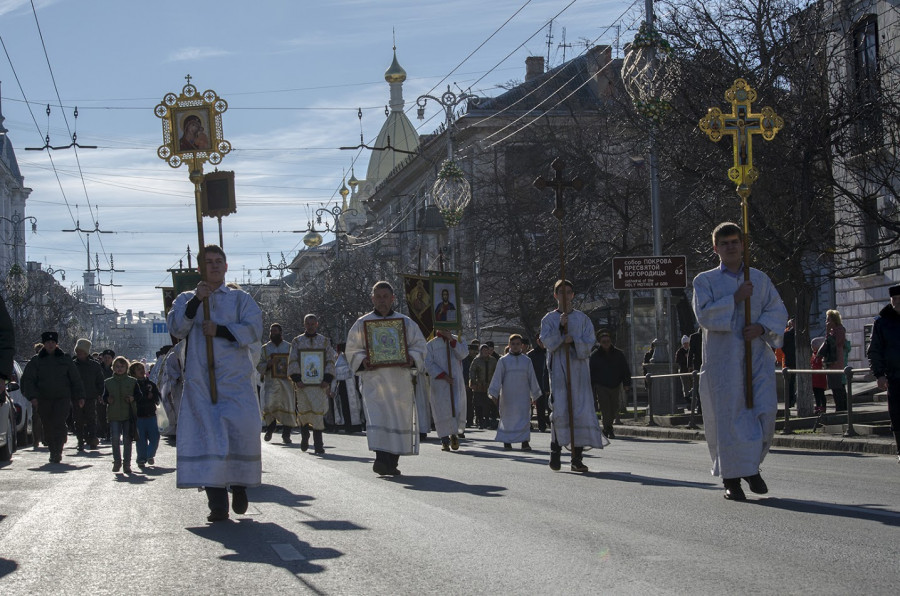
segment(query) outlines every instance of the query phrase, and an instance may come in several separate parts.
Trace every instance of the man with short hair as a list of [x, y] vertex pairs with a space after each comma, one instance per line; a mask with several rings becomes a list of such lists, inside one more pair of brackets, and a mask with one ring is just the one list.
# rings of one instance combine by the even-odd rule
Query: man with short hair
[[486, 344], [482, 344], [479, 349], [479, 354], [472, 362], [469, 373], [469, 384], [473, 392], [473, 397], [476, 419], [479, 429], [487, 429], [496, 428], [496, 419], [493, 415], [493, 406], [488, 396], [488, 391], [496, 366], [496, 360], [491, 357], [490, 347]]
[[469, 342], [467, 355], [463, 360], [461, 364], [462, 368], [466, 394], [466, 427], [470, 428], [474, 426], [475, 415], [474, 400], [474, 394], [469, 383], [469, 377], [471, 364], [478, 354], [479, 344], [478, 339], [474, 339]]
[[[554, 286], [553, 293], [559, 307], [542, 318], [540, 336], [549, 354], [550, 383], [552, 396], [550, 468], [555, 471], [561, 470], [561, 446], [571, 446], [571, 470], [583, 473], [589, 471], [583, 460], [584, 447], [602, 448], [610, 443], [601, 432], [595, 409], [590, 374], [590, 351], [595, 342], [595, 334], [593, 324], [587, 315], [573, 307], [574, 285], [568, 280], [558, 280]], [[571, 404], [571, 423], [569, 414]]]
[[[99, 438], [108, 442], [110, 438], [109, 423], [107, 419], [107, 405], [101, 398], [97, 405], [97, 434]], [[100, 354], [100, 363], [104, 378], [104, 380], [113, 376], [112, 363], [116, 355], [115, 351], [111, 349], [104, 349]]]
[[589, 361], [591, 381], [597, 408], [601, 412], [603, 432], [609, 438], [616, 438], [613, 425], [621, 404], [621, 396], [623, 388], [627, 391], [631, 386], [631, 373], [624, 352], [613, 345], [611, 333], [606, 329], [602, 329], [597, 332], [598, 345], [592, 350]]
[[97, 415], [97, 405], [101, 400], [105, 386], [103, 373], [100, 364], [90, 358], [91, 342], [87, 339], [83, 338], [76, 341], [74, 363], [84, 388], [84, 398], [76, 403], [74, 415], [79, 452], [84, 451], [86, 446], [95, 449], [99, 446], [99, 440], [96, 435]]
[[462, 362], [468, 351], [466, 346], [459, 337], [446, 330], [436, 330], [434, 338], [427, 343], [425, 362], [425, 369], [430, 379], [430, 399], [432, 416], [437, 433], [442, 441], [442, 451], [459, 450], [459, 435], [465, 431], [465, 392], [463, 384]]
[[85, 393], [81, 379], [70, 357], [58, 348], [58, 334], [52, 330], [42, 333], [42, 348], [27, 364], [22, 376], [22, 391], [30, 400], [39, 413], [43, 427], [44, 436], [50, 452], [49, 463], [60, 463], [68, 431], [66, 423], [74, 402], [78, 403], [84, 400]]
[[266, 426], [264, 441], [269, 442], [278, 424], [282, 424], [282, 439], [285, 444], [291, 444], [291, 429], [298, 425], [297, 416], [297, 398], [294, 384], [288, 375], [287, 363], [291, 350], [291, 344], [283, 341], [283, 331], [280, 324], [274, 323], [270, 325], [269, 342], [263, 345], [257, 370], [263, 380], [261, 398], [263, 422]]
[[[726, 500], [746, 500], [740, 481], [746, 479], [752, 492], [762, 494], [769, 491], [758, 470], [771, 445], [774, 434], [777, 409], [774, 348], [780, 347], [788, 315], [783, 303], [769, 277], [761, 271], [751, 268], [749, 281], [744, 280], [743, 235], [740, 227], [730, 222], [723, 222], [712, 233], [713, 249], [720, 259], [720, 266], [695, 276], [694, 283], [693, 309], [703, 330], [703, 362], [699, 379], [705, 433], [712, 462], [712, 474], [723, 478]], [[745, 342], [749, 342], [751, 350], [753, 407], [746, 406]], [[749, 299], [751, 312], [750, 325], [745, 323], [745, 303]]]
[[[377, 474], [395, 476], [401, 473], [398, 467], [399, 455], [418, 455], [419, 437], [416, 420], [415, 389], [410, 369], [414, 364], [419, 371], [424, 369], [426, 342], [418, 326], [408, 317], [393, 310], [395, 297], [393, 287], [386, 281], [379, 281], [373, 286], [371, 297], [375, 309], [356, 321], [348, 334], [346, 354], [350, 367], [359, 377], [366, 415], [366, 432], [369, 449], [375, 452], [373, 471]], [[379, 321], [393, 325], [402, 325], [406, 348], [406, 362], [399, 366], [380, 366], [369, 358], [367, 347], [367, 325], [377, 325]], [[390, 342], [394, 327], [382, 329], [384, 341]], [[372, 335], [376, 329], [370, 327], [368, 336]]]
[[[310, 429], [313, 435], [314, 453], [320, 455], [325, 453], [322, 431], [324, 430], [324, 416], [327, 411], [331, 391], [330, 386], [334, 378], [336, 354], [328, 338], [317, 332], [319, 324], [317, 316], [313, 314], [307, 314], [304, 318], [304, 333], [294, 338], [290, 345], [288, 374], [297, 387], [297, 416], [301, 432], [301, 450], [305, 451], [309, 448]], [[315, 364], [317, 371], [309, 370], [309, 364], [301, 360], [304, 351], [322, 352], [323, 360], [320, 364]], [[304, 384], [304, 367], [307, 367], [307, 376], [321, 376], [322, 380], [316, 383]], [[288, 429], [283, 436], [285, 443], [291, 443]], [[323, 369], [317, 370], [320, 365]]]
[[[206, 269], [206, 280], [198, 283], [196, 290], [184, 292], [177, 297], [167, 317], [168, 326], [173, 336], [187, 340], [184, 358], [184, 387], [178, 421], [176, 484], [178, 488], [205, 488], [210, 511], [208, 522], [228, 520], [228, 488], [232, 489], [232, 510], [239, 515], [245, 513], [248, 507], [247, 488], [261, 485], [261, 467], [260, 414], [255, 385], [255, 370], [262, 333], [262, 311], [250, 295], [224, 282], [228, 267], [225, 252], [217, 245], [208, 245], [202, 253]], [[210, 366], [214, 369], [217, 402], [213, 404], [210, 383]], [[212, 342], [213, 363], [207, 360], [207, 340]], [[209, 302], [208, 318], [201, 307], [204, 300]]]
[[535, 412], [539, 432], [546, 432], [550, 425], [549, 414], [549, 372], [547, 366], [547, 353], [539, 334], [535, 338], [534, 345], [531, 350], [526, 353], [532, 363], [541, 391], [541, 395], [535, 401]]
[[898, 463], [900, 463], [900, 284], [889, 287], [889, 303], [880, 312], [874, 323], [871, 342], [867, 355], [879, 389], [887, 391], [889, 416], [891, 423], [891, 429], [897, 445]]

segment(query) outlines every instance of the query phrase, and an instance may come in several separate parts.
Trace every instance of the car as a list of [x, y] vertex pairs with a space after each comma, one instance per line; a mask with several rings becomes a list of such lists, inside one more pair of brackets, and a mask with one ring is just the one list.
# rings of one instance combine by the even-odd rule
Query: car
[[[14, 389], [8, 388], [9, 395], [12, 400], [16, 419], [17, 446], [23, 447], [31, 442], [33, 429], [32, 430], [34, 413], [31, 402], [22, 393], [20, 389]], [[23, 369], [19, 362], [14, 361], [14, 367], [12, 381], [18, 384], [20, 381]]]
[[18, 390], [18, 384], [14, 382], [10, 382], [8, 390], [0, 393], [0, 462], [9, 461], [16, 448], [16, 423], [15, 406], [13, 401], [8, 394], [9, 390]]

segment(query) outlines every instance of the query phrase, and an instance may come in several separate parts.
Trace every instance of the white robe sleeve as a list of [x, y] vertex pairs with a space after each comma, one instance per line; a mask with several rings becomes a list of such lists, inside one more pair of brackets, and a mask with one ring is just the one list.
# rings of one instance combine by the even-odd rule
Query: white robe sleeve
[[705, 274], [699, 274], [693, 281], [694, 294], [693, 299], [693, 309], [697, 317], [699, 325], [707, 330], [726, 332], [731, 331], [735, 305], [733, 294], [727, 294], [716, 300], [711, 281], [712, 276]]
[[497, 363], [491, 382], [488, 388], [488, 395], [494, 397], [499, 397], [505, 372], [505, 365], [504, 358], [501, 358]]

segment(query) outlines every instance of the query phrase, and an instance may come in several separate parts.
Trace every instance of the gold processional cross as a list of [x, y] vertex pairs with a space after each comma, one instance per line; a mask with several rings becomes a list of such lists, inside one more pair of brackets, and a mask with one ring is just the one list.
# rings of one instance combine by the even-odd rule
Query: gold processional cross
[[[744, 280], [750, 281], [750, 259], [749, 204], [750, 186], [759, 178], [759, 172], [753, 165], [753, 156], [752, 145], [753, 135], [760, 135], [769, 142], [784, 125], [784, 121], [769, 107], [765, 107], [758, 113], [753, 113], [751, 105], [757, 98], [757, 92], [743, 79], [736, 79], [732, 87], [725, 92], [725, 100], [733, 105], [731, 114], [724, 114], [719, 108], [710, 108], [705, 116], [699, 121], [699, 126], [709, 137], [712, 141], [717, 142], [725, 135], [732, 135], [734, 166], [728, 170], [728, 176], [737, 186], [736, 190], [741, 199], [742, 204], [744, 260]], [[745, 340], [745, 390], [747, 408], [753, 408], [752, 373], [752, 354], [750, 342]], [[751, 304], [749, 298], [745, 302], [745, 325], [751, 325]]]

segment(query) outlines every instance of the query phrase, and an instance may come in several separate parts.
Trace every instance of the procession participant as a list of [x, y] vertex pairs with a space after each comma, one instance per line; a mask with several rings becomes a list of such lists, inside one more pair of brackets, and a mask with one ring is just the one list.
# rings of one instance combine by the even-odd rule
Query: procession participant
[[70, 357], [58, 348], [58, 332], [49, 331], [42, 334], [42, 348], [26, 365], [21, 381], [22, 393], [30, 399], [42, 422], [44, 439], [50, 451], [49, 463], [61, 463], [62, 451], [67, 439], [67, 430], [66, 422], [74, 402], [79, 403], [83, 400], [85, 395], [81, 378]]
[[[716, 226], [712, 235], [713, 249], [720, 259], [720, 266], [695, 276], [694, 283], [693, 309], [703, 332], [703, 361], [699, 378], [705, 432], [712, 461], [712, 474], [723, 478], [726, 500], [745, 500], [740, 478], [745, 479], [754, 493], [765, 494], [768, 490], [758, 468], [769, 450], [774, 435], [777, 406], [774, 348], [780, 347], [788, 314], [769, 276], [756, 269], [750, 268], [750, 280], [744, 282], [743, 235], [740, 227], [728, 221]], [[753, 408], [746, 408], [745, 344], [751, 341]], [[750, 300], [752, 324], [745, 325], [745, 300]]]
[[521, 443], [522, 451], [531, 451], [530, 443], [531, 423], [531, 405], [541, 394], [541, 389], [537, 379], [531, 359], [523, 354], [524, 343], [520, 334], [512, 334], [508, 342], [509, 352], [499, 360], [488, 390], [489, 397], [499, 406], [500, 420], [495, 440], [503, 443], [506, 450], [512, 449], [512, 443]]
[[84, 451], [86, 446], [95, 449], [100, 445], [97, 436], [97, 405], [104, 391], [104, 377], [100, 364], [90, 358], [91, 343], [88, 339], [82, 338], [77, 340], [74, 350], [75, 354], [74, 363], [81, 379], [85, 394], [83, 400], [79, 400], [75, 405], [75, 421], [79, 452]]
[[[288, 374], [297, 387], [297, 405], [298, 421], [301, 428], [301, 450], [307, 451], [309, 444], [310, 430], [312, 430], [314, 450], [316, 454], [325, 454], [322, 432], [324, 428], [324, 416], [328, 409], [331, 382], [334, 377], [334, 363], [336, 355], [329, 339], [323, 335], [317, 333], [319, 322], [315, 314], [307, 314], [304, 318], [304, 333], [294, 338], [290, 345]], [[324, 371], [309, 371], [322, 376], [323, 380], [317, 384], [304, 384], [302, 371], [301, 350], [321, 350], [324, 355]], [[288, 430], [283, 432], [284, 443], [291, 443]]]
[[282, 424], [282, 438], [285, 445], [292, 442], [290, 437], [292, 428], [298, 426], [297, 415], [297, 399], [295, 385], [288, 376], [286, 364], [291, 350], [291, 344], [283, 341], [283, 332], [280, 324], [274, 323], [270, 325], [269, 342], [263, 345], [257, 370], [263, 380], [260, 403], [262, 407], [263, 421], [266, 427], [264, 438], [266, 442], [270, 441], [278, 423]]
[[459, 450], [459, 434], [464, 432], [466, 419], [466, 404], [462, 362], [468, 353], [467, 347], [460, 338], [445, 330], [437, 330], [433, 339], [427, 342], [426, 349], [425, 368], [430, 379], [430, 403], [436, 431], [442, 441], [442, 451]]
[[341, 428], [348, 434], [359, 432], [364, 428], [363, 407], [357, 386], [356, 379], [345, 356], [346, 343], [342, 342], [336, 345], [335, 376], [331, 388], [335, 425]]
[[135, 432], [136, 402], [142, 395], [136, 379], [128, 374], [129, 361], [124, 357], [118, 356], [112, 362], [113, 376], [105, 380], [104, 394], [102, 399], [107, 406], [106, 416], [110, 426], [110, 437], [114, 462], [112, 471], [116, 473], [122, 470], [127, 474], [131, 474], [132, 439]]
[[[392, 307], [395, 299], [393, 287], [387, 281], [379, 281], [373, 286], [371, 298], [375, 310], [359, 318], [353, 325], [348, 335], [346, 355], [351, 367], [359, 376], [364, 403], [367, 425], [366, 433], [369, 449], [375, 452], [373, 471], [380, 475], [400, 475], [398, 464], [400, 455], [417, 455], [419, 450], [418, 433], [416, 422], [415, 390], [409, 369], [414, 364], [418, 370], [423, 370], [426, 347], [426, 342], [418, 326], [408, 316], [395, 312]], [[399, 320], [403, 322], [407, 356], [406, 364], [402, 366], [377, 366], [368, 358], [366, 338], [366, 321]]]
[[166, 354], [160, 387], [162, 398], [162, 403], [169, 422], [165, 435], [175, 440], [177, 434], [178, 418], [184, 387], [184, 378], [183, 374], [186, 342], [180, 339]]
[[[244, 514], [249, 506], [246, 488], [261, 485], [261, 444], [259, 434], [260, 411], [254, 384], [254, 369], [262, 333], [262, 311], [249, 294], [223, 283], [228, 267], [225, 253], [219, 246], [211, 245], [203, 248], [207, 279], [199, 283], [195, 291], [186, 291], [177, 297], [167, 318], [170, 331], [176, 337], [186, 340], [184, 368], [184, 389], [178, 414], [177, 467], [177, 488], [205, 488], [210, 512], [207, 520], [214, 522], [228, 519], [228, 488], [232, 488], [232, 508], [235, 513]], [[212, 403], [206, 339], [212, 337], [217, 403]], [[205, 319], [201, 305], [204, 299], [209, 299], [210, 319]]]
[[[594, 405], [589, 366], [590, 351], [595, 342], [594, 328], [590, 318], [582, 312], [573, 308], [574, 286], [569, 280], [558, 280], [554, 286], [553, 293], [559, 307], [543, 317], [541, 324], [540, 337], [549, 354], [550, 383], [552, 399], [550, 468], [555, 471], [561, 468], [561, 446], [571, 446], [571, 471], [587, 472], [588, 468], [583, 462], [583, 453], [585, 446], [602, 448], [610, 443], [601, 432]], [[571, 425], [569, 409], [571, 403]], [[575, 433], [570, 431], [573, 424]]]
[[879, 389], [887, 391], [889, 415], [893, 434], [897, 445], [898, 463], [900, 463], [900, 313], [900, 284], [889, 287], [890, 303], [883, 308], [875, 320], [869, 349], [867, 355]]

